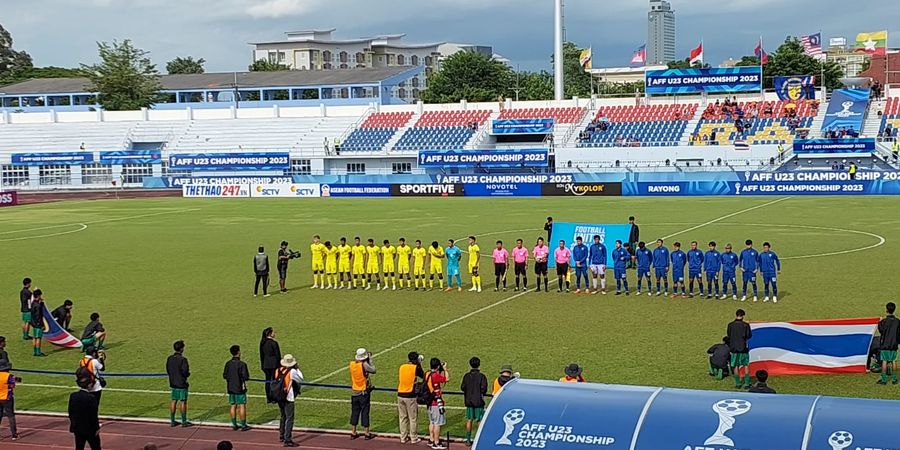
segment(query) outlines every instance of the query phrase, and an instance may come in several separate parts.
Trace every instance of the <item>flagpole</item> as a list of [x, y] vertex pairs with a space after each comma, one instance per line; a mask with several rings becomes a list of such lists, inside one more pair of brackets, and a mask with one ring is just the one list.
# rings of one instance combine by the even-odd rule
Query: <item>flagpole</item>
[[821, 60], [820, 59], [821, 77], [822, 97], [819, 102], [824, 102], [827, 94], [826, 90], [825, 77], [825, 65], [827, 61], [827, 53], [823, 49], [824, 45], [822, 35], [822, 31], [820, 28], [819, 33], [819, 39], [820, 49], [825, 59]]
[[761, 34], [759, 37], [759, 57], [758, 57], [760, 65], [760, 101], [765, 101], [764, 90], [764, 73], [763, 60], [765, 53], [763, 46], [763, 38]]

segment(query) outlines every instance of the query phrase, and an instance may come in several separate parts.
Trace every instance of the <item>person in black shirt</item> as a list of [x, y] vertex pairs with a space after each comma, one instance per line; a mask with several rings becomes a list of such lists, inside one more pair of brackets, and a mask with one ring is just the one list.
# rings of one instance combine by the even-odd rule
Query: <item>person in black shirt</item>
[[32, 281], [30, 278], [23, 278], [23, 287], [20, 293], [20, 310], [23, 323], [22, 328], [23, 336], [23, 340], [30, 340], [31, 312], [30, 307], [31, 305], [32, 293], [30, 289]]
[[730, 340], [726, 335], [721, 342], [710, 347], [707, 351], [709, 355], [709, 375], [716, 377], [717, 380], [722, 380], [729, 372], [730, 353], [729, 344]]
[[480, 372], [480, 366], [481, 360], [477, 357], [473, 357], [470, 361], [471, 370], [463, 377], [460, 388], [464, 395], [464, 401], [466, 408], [466, 444], [471, 446], [473, 425], [476, 427], [483, 417], [485, 405], [484, 397], [487, 393], [488, 383], [486, 376]]
[[883, 385], [887, 384], [889, 374], [892, 379], [892, 383], [896, 385], [898, 381], [896, 370], [897, 366], [896, 362], [898, 347], [898, 341], [900, 341], [900, 321], [894, 315], [896, 308], [895, 304], [892, 302], [886, 305], [887, 316], [879, 322], [878, 327], [880, 338], [880, 358], [882, 362], [882, 368], [881, 377], [877, 384]]
[[8, 354], [5, 350], [6, 344], [6, 339], [4, 336], [0, 336], [0, 365], [6, 364], [11, 365]]
[[749, 392], [753, 393], [772, 394], [776, 394], [775, 390], [767, 385], [768, 376], [768, 372], [764, 370], [758, 370], [755, 374], [757, 379], [757, 383], [750, 388]]
[[639, 226], [635, 222], [635, 217], [631, 215], [628, 219], [628, 223], [632, 226], [629, 237], [629, 252], [633, 258], [628, 262], [627, 268], [635, 268], [635, 263], [634, 258], [636, 246], [640, 241], [640, 235]]
[[547, 242], [551, 242], [551, 238], [553, 225], [553, 218], [551, 217], [547, 217], [547, 221], [544, 226], [544, 229], [547, 233]]
[[256, 277], [253, 296], [257, 297], [260, 285], [262, 282], [264, 297], [268, 297], [269, 269], [269, 260], [264, 250], [264, 246], [259, 246], [258, 252], [253, 259], [253, 269]]
[[745, 311], [739, 308], [736, 312], [736, 319], [728, 324], [726, 336], [729, 338], [729, 348], [731, 352], [731, 368], [735, 383], [735, 388], [739, 389], [743, 387], [748, 390], [751, 385], [750, 381], [749, 364], [749, 351], [748, 342], [752, 335], [751, 327], [744, 321]]
[[287, 290], [285, 286], [287, 274], [288, 264], [290, 257], [290, 253], [288, 249], [288, 241], [282, 241], [279, 248], [278, 253], [277, 270], [278, 268], [280, 291], [287, 294]]
[[[275, 339], [275, 331], [271, 326], [263, 330], [260, 345], [260, 357], [261, 369], [267, 382], [272, 382], [275, 378], [275, 373], [277, 369], [281, 367], [280, 361], [282, 357], [279, 344]], [[271, 394], [267, 388], [266, 391], [267, 403], [277, 403], [271, 398]]]
[[167, 358], [166, 365], [166, 370], [168, 377], [171, 390], [170, 419], [172, 428], [180, 425], [176, 420], [177, 403], [181, 401], [181, 424], [184, 428], [193, 425], [187, 420], [188, 402], [188, 390], [189, 386], [188, 379], [190, 376], [189, 361], [183, 355], [185, 345], [183, 341], [179, 340], [173, 344], [174, 353]]
[[85, 328], [82, 334], [82, 343], [85, 348], [88, 346], [95, 346], [100, 350], [105, 349], [104, 343], [107, 336], [107, 333], [102, 323], [99, 321], [100, 317], [99, 313], [95, 312], [91, 314], [89, 323]]
[[68, 405], [68, 415], [70, 422], [69, 431], [75, 436], [75, 450], [84, 450], [86, 443], [93, 450], [101, 450], [99, 415], [99, 399], [88, 391], [94, 381], [89, 378], [80, 378], [76, 380], [80, 390], [70, 395]]
[[44, 328], [43, 312], [44, 308], [41, 289], [36, 289], [33, 293], [30, 309], [31, 326], [31, 330], [33, 341], [33, 356], [43, 357], [48, 356], [41, 351], [41, 347]]
[[51, 315], [61, 327], [67, 331], [72, 332], [69, 328], [72, 316], [71, 311], [73, 307], [73, 303], [71, 299], [66, 299], [63, 304], [52, 311]]
[[[232, 358], [225, 365], [223, 373], [223, 378], [226, 382], [232, 427], [235, 430], [247, 431], [251, 429], [247, 424], [246, 417], [247, 389], [246, 384], [250, 377], [248, 368], [246, 363], [241, 360], [241, 355], [240, 346], [234, 345], [229, 348]], [[238, 425], [238, 418], [240, 418], [240, 428]]]

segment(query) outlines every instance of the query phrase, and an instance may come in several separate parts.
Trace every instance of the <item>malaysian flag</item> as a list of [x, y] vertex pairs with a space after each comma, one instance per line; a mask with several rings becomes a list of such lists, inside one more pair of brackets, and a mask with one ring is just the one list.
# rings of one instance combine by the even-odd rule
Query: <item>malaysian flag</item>
[[823, 51], [822, 46], [821, 33], [817, 33], [812, 35], [802, 36], [801, 41], [805, 54], [818, 60], [825, 59], [826, 55]]
[[73, 336], [59, 325], [52, 316], [45, 303], [43, 307], [44, 322], [47, 324], [46, 329], [42, 338], [55, 345], [66, 348], [81, 348], [82, 344], [81, 341]]

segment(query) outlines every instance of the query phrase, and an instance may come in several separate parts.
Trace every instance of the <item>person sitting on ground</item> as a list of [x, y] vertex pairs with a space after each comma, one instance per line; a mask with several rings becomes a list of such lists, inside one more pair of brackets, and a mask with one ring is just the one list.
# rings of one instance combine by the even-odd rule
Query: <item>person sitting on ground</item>
[[721, 380], [729, 375], [729, 362], [731, 356], [729, 346], [729, 337], [724, 336], [721, 343], [718, 343], [710, 347], [707, 351], [709, 355], [709, 375], [714, 376], [717, 380]]
[[69, 332], [72, 330], [69, 327], [71, 320], [72, 315], [71, 311], [73, 307], [73, 303], [71, 299], [66, 299], [62, 305], [52, 311], [51, 315], [58, 324], [64, 329]]
[[107, 336], [107, 333], [102, 323], [99, 321], [100, 317], [99, 313], [95, 312], [91, 314], [89, 323], [85, 328], [81, 340], [84, 348], [91, 346], [95, 346], [99, 350], [105, 349], [105, 340]]
[[579, 365], [575, 363], [570, 363], [564, 370], [565, 376], [558, 381], [563, 382], [577, 382], [581, 383], [586, 381], [582, 374], [583, 370]]
[[749, 390], [750, 393], [775, 394], [776, 392], [775, 390], [768, 386], [767, 382], [769, 374], [766, 370], [758, 370], [755, 374], [757, 379], [757, 383], [752, 386]]

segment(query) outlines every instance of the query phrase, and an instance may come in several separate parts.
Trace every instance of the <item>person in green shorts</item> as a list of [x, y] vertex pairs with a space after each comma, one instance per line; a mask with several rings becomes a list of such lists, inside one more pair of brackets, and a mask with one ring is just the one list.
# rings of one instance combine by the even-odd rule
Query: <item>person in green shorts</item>
[[485, 406], [484, 395], [486, 395], [488, 387], [488, 381], [485, 375], [480, 372], [480, 365], [481, 361], [478, 357], [474, 357], [469, 360], [471, 371], [465, 374], [462, 380], [460, 388], [464, 395], [464, 400], [466, 408], [466, 444], [471, 446], [473, 428], [483, 419]]
[[31, 289], [30, 291], [32, 280], [27, 277], [23, 279], [23, 287], [20, 293], [20, 308], [23, 325], [22, 326], [23, 340], [30, 340], [31, 312], [30, 313], [31, 300], [33, 295]]
[[881, 378], [877, 383], [881, 385], [886, 385], [888, 380], [889, 374], [892, 379], [892, 384], [898, 384], [897, 370], [897, 366], [896, 362], [898, 349], [898, 342], [900, 342], [900, 321], [895, 316], [896, 305], [892, 302], [886, 304], [887, 315], [878, 323], [878, 329], [880, 336], [880, 358], [882, 361], [882, 367]]
[[99, 321], [100, 317], [99, 313], [95, 312], [91, 314], [89, 323], [85, 328], [81, 340], [84, 348], [90, 346], [94, 346], [101, 350], [106, 348], [104, 345], [107, 333], [102, 323]]
[[176, 414], [178, 402], [181, 402], [181, 426], [186, 427], [192, 426], [192, 423], [187, 420], [188, 400], [188, 393], [190, 372], [188, 360], [183, 355], [185, 345], [183, 341], [179, 340], [173, 344], [174, 353], [168, 357], [166, 364], [166, 369], [171, 390], [170, 418], [172, 428], [180, 425], [176, 420]]
[[709, 375], [714, 377], [718, 380], [722, 380], [729, 373], [730, 353], [729, 345], [730, 341], [726, 335], [721, 342], [712, 346], [706, 351], [709, 356]]
[[36, 289], [33, 293], [30, 310], [31, 328], [33, 347], [33, 356], [41, 357], [48, 356], [41, 351], [42, 338], [45, 326], [43, 312], [44, 309], [41, 289]]
[[729, 349], [731, 353], [731, 359], [730, 364], [735, 384], [735, 389], [750, 389], [749, 349], [748, 342], [752, 336], [752, 331], [750, 325], [744, 321], [745, 313], [744, 309], [738, 309], [735, 314], [735, 320], [728, 324], [726, 335], [729, 341]]
[[[232, 358], [225, 365], [223, 376], [226, 381], [226, 386], [230, 408], [230, 412], [232, 427], [235, 430], [247, 431], [251, 429], [247, 424], [246, 415], [247, 391], [246, 383], [250, 379], [249, 370], [247, 364], [241, 360], [241, 351], [239, 345], [234, 345], [229, 348]], [[238, 426], [238, 420], [240, 420], [240, 426]]]

